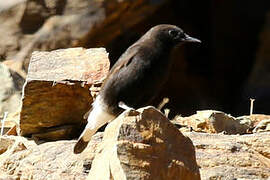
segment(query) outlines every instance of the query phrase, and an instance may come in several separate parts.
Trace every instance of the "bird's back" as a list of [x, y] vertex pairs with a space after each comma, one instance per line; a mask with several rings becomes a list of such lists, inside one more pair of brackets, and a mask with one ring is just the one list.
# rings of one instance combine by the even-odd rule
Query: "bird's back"
[[107, 105], [111, 112], [114, 114], [121, 112], [121, 109], [117, 106], [120, 101], [133, 108], [138, 108], [142, 106], [148, 105], [151, 100], [156, 96], [161, 89], [168, 76], [169, 68], [170, 62], [169, 64], [168, 57], [169, 51], [164, 49], [156, 44], [149, 43], [144, 41], [143, 44], [139, 41], [131, 47], [124, 53], [113, 67], [100, 93], [101, 97]]

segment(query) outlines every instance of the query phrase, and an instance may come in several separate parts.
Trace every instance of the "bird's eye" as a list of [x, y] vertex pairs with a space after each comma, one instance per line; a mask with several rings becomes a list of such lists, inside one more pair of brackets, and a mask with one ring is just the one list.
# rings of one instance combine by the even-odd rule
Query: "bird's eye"
[[179, 33], [177, 30], [169, 30], [169, 35], [174, 38], [178, 37]]

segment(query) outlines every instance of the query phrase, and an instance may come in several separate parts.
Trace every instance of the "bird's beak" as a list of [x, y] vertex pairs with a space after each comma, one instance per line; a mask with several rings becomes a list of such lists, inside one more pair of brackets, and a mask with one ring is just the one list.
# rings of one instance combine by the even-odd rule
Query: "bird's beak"
[[190, 35], [185, 34], [185, 37], [184, 42], [192, 42], [201, 43], [201, 41], [200, 40], [189, 36]]

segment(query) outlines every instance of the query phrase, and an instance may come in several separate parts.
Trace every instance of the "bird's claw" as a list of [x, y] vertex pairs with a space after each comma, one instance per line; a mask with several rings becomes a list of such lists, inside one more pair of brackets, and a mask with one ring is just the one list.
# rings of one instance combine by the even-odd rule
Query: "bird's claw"
[[135, 116], [139, 114], [140, 113], [133, 108], [128, 106], [123, 102], [121, 100], [118, 104], [119, 107], [127, 111], [126, 114], [128, 116]]
[[136, 110], [134, 108], [130, 107], [123, 102], [121, 100], [118, 104], [119, 107], [125, 110]]

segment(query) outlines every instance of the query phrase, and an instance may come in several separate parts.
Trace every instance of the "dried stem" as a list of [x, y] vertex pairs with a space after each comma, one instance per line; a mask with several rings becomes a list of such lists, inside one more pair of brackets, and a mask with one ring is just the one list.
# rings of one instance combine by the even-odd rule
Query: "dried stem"
[[253, 113], [253, 107], [255, 99], [250, 98], [250, 117]]
[[158, 105], [158, 109], [160, 110], [169, 102], [169, 98], [163, 98], [162, 102]]

